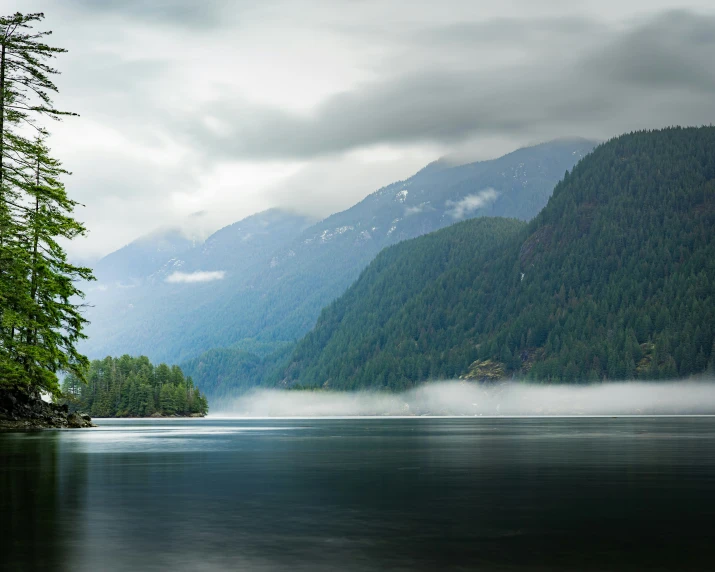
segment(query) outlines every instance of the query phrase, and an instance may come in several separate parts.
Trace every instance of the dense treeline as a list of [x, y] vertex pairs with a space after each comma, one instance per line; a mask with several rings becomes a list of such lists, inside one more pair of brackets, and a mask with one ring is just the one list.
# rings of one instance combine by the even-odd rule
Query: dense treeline
[[[469, 280], [454, 281], [454, 271], [460, 269], [470, 276], [478, 272], [485, 262], [506, 245], [526, 224], [515, 219], [481, 218], [464, 222], [384, 250], [362, 274], [353, 287], [324, 310], [315, 329], [299, 342], [282, 380], [290, 385], [297, 383], [304, 386], [322, 385], [337, 389], [354, 389], [364, 387], [384, 387], [399, 389], [418, 381], [454, 377], [474, 359], [469, 348], [450, 348], [451, 339], [457, 340], [460, 334], [439, 318], [426, 328], [420, 328], [415, 335], [405, 333], [411, 322], [432, 314], [439, 305], [449, 305], [455, 291], [469, 288]], [[432, 289], [435, 300], [427, 302], [422, 294], [427, 289]], [[458, 305], [450, 310], [455, 313], [466, 314], [466, 309]], [[439, 352], [433, 351], [435, 341], [446, 349]], [[445, 352], [456, 354], [445, 360]], [[451, 368], [450, 362], [458, 363], [457, 368]], [[275, 377], [267, 383], [278, 381]]]
[[258, 384], [262, 371], [262, 360], [256, 355], [245, 351], [226, 348], [219, 348], [207, 351], [200, 356], [182, 364], [182, 369], [195, 380], [198, 387], [209, 397], [214, 400], [242, 393]]
[[50, 95], [58, 91], [52, 79], [58, 72], [50, 65], [52, 58], [66, 50], [47, 45], [45, 41], [50, 32], [38, 32], [32, 28], [45, 17], [41, 13], [17, 14], [0, 18], [0, 383], [37, 394], [41, 390], [57, 393], [59, 389], [57, 371], [67, 371], [81, 378], [88, 359], [75, 349], [86, 323], [77, 301], [83, 296], [76, 284], [92, 279], [91, 270], [68, 263], [63, 243], [85, 233], [85, 227], [73, 218], [73, 211], [77, 203], [69, 198], [61, 179], [67, 173], [51, 155], [46, 127], [49, 122], [73, 114], [57, 110]]
[[[427, 379], [489, 376], [488, 368], [539, 380], [566, 381], [672, 378], [700, 373], [712, 366], [714, 356], [715, 293], [715, 127], [706, 127], [631, 133], [601, 145], [558, 184], [546, 208], [527, 226], [493, 220], [473, 220], [385, 250], [367, 269], [345, 295], [324, 310], [315, 329], [299, 343], [288, 366], [274, 382], [347, 388], [376, 386], [398, 389]], [[494, 238], [488, 237], [502, 226]]]
[[154, 367], [146, 357], [133, 357], [125, 355], [119, 358], [108, 357], [102, 360], [95, 360], [91, 362], [87, 376], [87, 383], [82, 383], [74, 374], [66, 377], [62, 385], [63, 393], [72, 407], [88, 412], [92, 417], [139, 417], [155, 415], [174, 416], [205, 415], [208, 411], [208, 401], [194, 385], [191, 377], [186, 377], [178, 366], [169, 366], [163, 363]]
[[241, 348], [249, 347], [257, 353], [253, 353], [237, 348], [219, 348], [210, 350], [195, 358], [181, 364], [181, 369], [194, 380], [196, 386], [214, 403], [224, 398], [234, 397], [261, 384], [262, 380], [275, 374], [276, 367], [287, 360], [294, 345], [290, 343], [277, 343], [271, 344], [254, 342], [250, 344], [241, 344]]

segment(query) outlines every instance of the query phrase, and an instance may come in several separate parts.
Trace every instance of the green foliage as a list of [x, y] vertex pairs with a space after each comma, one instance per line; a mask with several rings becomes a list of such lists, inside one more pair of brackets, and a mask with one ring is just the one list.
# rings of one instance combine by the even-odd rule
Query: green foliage
[[74, 408], [88, 412], [92, 417], [142, 417], [156, 414], [171, 416], [205, 415], [208, 411], [208, 403], [206, 397], [195, 387], [191, 377], [185, 377], [181, 369], [177, 366], [168, 367], [165, 363], [154, 367], [145, 356], [135, 358], [127, 355], [117, 358], [108, 357], [103, 360], [95, 360], [91, 362], [87, 376], [87, 384], [82, 383], [77, 376], [68, 375], [62, 383], [63, 399]]
[[92, 280], [91, 270], [70, 264], [59, 241], [84, 234], [85, 228], [71, 217], [77, 203], [68, 198], [60, 177], [67, 174], [58, 161], [52, 158], [46, 142], [48, 134], [42, 121], [72, 114], [54, 109], [49, 93], [58, 91], [50, 78], [57, 72], [46, 63], [63, 49], [47, 46], [43, 40], [50, 32], [34, 32], [31, 27], [43, 18], [42, 14], [18, 14], [0, 19], [0, 382], [35, 390], [58, 391], [57, 371], [67, 371], [81, 378], [88, 361], [76, 348], [77, 342], [85, 337], [82, 332], [85, 321], [76, 302], [83, 295], [76, 285], [77, 280]]
[[[299, 342], [285, 375], [290, 383], [297, 382], [307, 386], [324, 385], [329, 388], [350, 389], [365, 387], [402, 389], [419, 380], [454, 377], [470, 364], [471, 353], [463, 355], [459, 369], [442, 370], [445, 361], [442, 353], [432, 353], [433, 345], [438, 338], [446, 351], [457, 331], [449, 329], [443, 315], [435, 313], [439, 305], [449, 305], [455, 292], [469, 290], [475, 277], [483, 267], [526, 224], [513, 219], [483, 218], [460, 223], [448, 228], [383, 250], [346, 294], [324, 310], [314, 331]], [[470, 323], [467, 311], [460, 303], [449, 310]], [[429, 302], [424, 299], [426, 294], [435, 299]]]
[[[90, 340], [82, 346], [94, 357], [124, 353], [149, 355], [153, 359], [181, 363], [215, 347], [238, 347], [262, 357], [263, 352], [245, 344], [247, 338], [259, 343], [293, 342], [311, 330], [324, 307], [343, 293], [383, 248], [453, 224], [457, 217], [503, 216], [531, 220], [546, 203], [560, 177], [594, 146], [593, 141], [561, 140], [525, 148], [493, 160], [456, 166], [439, 161], [404, 181], [396, 182], [376, 191], [346, 211], [337, 213], [306, 229], [306, 220], [293, 214], [266, 211], [218, 231], [193, 253], [162, 249], [164, 260], [154, 259], [142, 272], [154, 275], [151, 279], [132, 281], [135, 272], [125, 264], [149, 255], [129, 246], [99, 262], [96, 273], [109, 289], [92, 293], [95, 308], [90, 309]], [[225, 270], [225, 279], [203, 284], [168, 284], [153, 274], [170, 259], [177, 257], [185, 262], [181, 270]], [[455, 204], [488, 188], [496, 191], [495, 200], [475, 210], [455, 214]], [[113, 288], [115, 280], [131, 281], [133, 288]]]
[[275, 375], [277, 368], [287, 360], [293, 348], [293, 344], [271, 344], [247, 343], [246, 346], [259, 350], [266, 350], [270, 347], [278, 347], [275, 351], [262, 357], [237, 348], [221, 348], [210, 350], [195, 358], [183, 363], [180, 368], [194, 379], [197, 387], [203, 392], [214, 402], [227, 398], [235, 397], [260, 384], [262, 380]]
[[703, 372], [713, 361], [715, 316], [715, 128], [707, 127], [632, 133], [602, 144], [558, 184], [546, 208], [528, 225], [497, 219], [472, 220], [384, 250], [345, 294], [323, 311], [314, 330], [299, 342], [288, 365], [271, 382], [337, 388], [380, 387], [400, 389], [427, 379], [455, 378], [467, 373], [476, 360], [491, 360], [506, 368], [507, 375], [526, 376], [536, 380], [574, 381], [681, 377]]

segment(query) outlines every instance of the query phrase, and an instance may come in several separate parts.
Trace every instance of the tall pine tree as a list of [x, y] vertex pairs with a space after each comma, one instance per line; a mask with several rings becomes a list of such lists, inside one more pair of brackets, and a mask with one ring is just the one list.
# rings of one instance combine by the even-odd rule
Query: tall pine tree
[[18, 14], [0, 19], [0, 383], [24, 387], [33, 391], [46, 390], [54, 393], [58, 391], [57, 372], [67, 371], [82, 379], [88, 360], [76, 350], [76, 342], [83, 337], [82, 328], [85, 323], [78, 301], [83, 297], [76, 282], [92, 279], [91, 270], [70, 264], [59, 240], [74, 238], [85, 233], [84, 226], [71, 217], [77, 203], [68, 198], [60, 177], [67, 174], [59, 162], [51, 157], [47, 141], [46, 120], [58, 120], [63, 116], [75, 114], [56, 110], [50, 95], [58, 91], [51, 78], [58, 72], [47, 63], [56, 55], [66, 50], [48, 46], [43, 39], [51, 32], [36, 32], [32, 27], [44, 18], [42, 13]]

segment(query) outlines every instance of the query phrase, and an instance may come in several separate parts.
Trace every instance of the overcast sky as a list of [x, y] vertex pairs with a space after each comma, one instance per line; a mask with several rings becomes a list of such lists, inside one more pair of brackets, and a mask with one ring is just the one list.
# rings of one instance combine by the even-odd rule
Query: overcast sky
[[495, 1], [459, 0], [259, 0], [1, 0], [4, 13], [45, 11], [45, 28], [54, 31], [50, 43], [70, 50], [55, 61], [60, 70], [58, 106], [82, 115], [53, 126], [52, 148], [74, 174], [66, 182], [71, 195], [86, 205], [78, 214], [91, 230], [88, 238], [71, 244], [72, 255], [87, 260], [103, 255], [158, 227], [183, 226], [209, 231], [270, 207], [283, 206], [322, 216], [348, 207], [381, 186], [409, 176], [429, 162], [447, 153], [470, 160], [494, 157], [524, 145], [564, 136], [607, 138], [629, 130], [679, 124], [697, 125], [715, 123], [715, 1], [661, 0], [507, 0]]

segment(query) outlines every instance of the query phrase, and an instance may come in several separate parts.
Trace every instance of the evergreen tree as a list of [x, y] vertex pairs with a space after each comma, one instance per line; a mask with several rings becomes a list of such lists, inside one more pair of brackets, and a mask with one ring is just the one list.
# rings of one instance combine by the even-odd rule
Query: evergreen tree
[[67, 371], [81, 379], [88, 360], [76, 350], [76, 342], [83, 338], [82, 329], [85, 322], [76, 299], [83, 297], [75, 281], [91, 279], [91, 270], [70, 264], [58, 240], [75, 238], [85, 232], [84, 227], [70, 216], [77, 203], [69, 199], [59, 177], [66, 174], [57, 160], [50, 157], [44, 120], [73, 114], [56, 110], [49, 95], [58, 90], [50, 77], [58, 72], [46, 63], [63, 49], [48, 46], [43, 40], [51, 32], [36, 32], [31, 28], [44, 17], [42, 13], [18, 14], [0, 19], [0, 379], [3, 383], [22, 386], [34, 390], [58, 391], [57, 371]]
[[63, 400], [74, 410], [78, 409], [90, 412], [94, 417], [142, 417], [156, 414], [169, 416], [174, 415], [205, 415], [208, 411], [208, 403], [205, 396], [195, 387], [190, 377], [185, 377], [181, 369], [176, 366], [169, 368], [165, 363], [155, 367], [143, 356], [135, 358], [125, 355], [119, 358], [108, 357], [103, 360], [93, 360], [89, 366], [87, 376], [88, 383], [84, 384], [73, 374], [67, 375], [62, 386]]
[[161, 387], [160, 394], [160, 407], [163, 413], [169, 415], [173, 415], [177, 413], [176, 403], [175, 396], [175, 392], [170, 384], [166, 384]]

